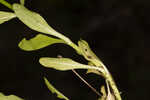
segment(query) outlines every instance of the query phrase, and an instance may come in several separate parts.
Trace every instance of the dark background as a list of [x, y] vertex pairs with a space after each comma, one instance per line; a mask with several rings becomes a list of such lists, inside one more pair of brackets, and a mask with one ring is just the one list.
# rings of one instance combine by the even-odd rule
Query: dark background
[[[149, 100], [150, 68], [150, 46], [149, 48], [150, 39], [150, 13], [149, 15], [150, 8], [150, 0], [26, 0], [26, 7], [36, 12], [40, 13], [53, 28], [70, 38], [76, 43], [81, 38], [86, 40], [94, 51], [108, 67], [114, 78], [121, 93], [123, 100]], [[61, 44], [52, 45], [40, 50], [31, 52], [27, 52], [20, 50], [17, 46], [19, 42], [23, 37], [30, 38], [39, 33], [30, 29], [17, 19], [12, 20], [0, 25], [0, 92], [7, 94], [14, 94], [23, 98], [26, 100], [59, 100], [55, 95], [51, 94], [45, 85], [43, 80], [43, 76], [46, 76], [51, 83], [59, 90], [72, 100], [95, 100], [98, 96], [92, 91], [70, 71], [63, 72], [50, 69], [43, 68], [38, 62], [39, 58], [44, 56], [55, 57], [59, 54], [73, 59], [82, 63], [86, 63], [83, 57], [77, 55], [73, 49], [65, 45]], [[77, 70], [87, 81], [97, 89], [104, 83], [104, 80], [100, 77], [96, 75], [92, 74], [85, 75], [85, 70]], [[10, 11], [10, 10], [0, 4], [0, 11]], [[18, 0], [9, 0], [11, 3], [18, 2]]]

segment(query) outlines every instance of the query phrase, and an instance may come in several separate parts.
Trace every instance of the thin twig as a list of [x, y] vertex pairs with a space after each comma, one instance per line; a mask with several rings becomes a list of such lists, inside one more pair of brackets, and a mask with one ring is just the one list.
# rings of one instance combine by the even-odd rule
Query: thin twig
[[102, 96], [98, 91], [94, 88], [85, 80], [73, 69], [72, 70], [74, 74], [75, 72], [76, 76], [78, 76], [90, 89], [91, 87], [91, 90], [95, 92], [97, 95]]

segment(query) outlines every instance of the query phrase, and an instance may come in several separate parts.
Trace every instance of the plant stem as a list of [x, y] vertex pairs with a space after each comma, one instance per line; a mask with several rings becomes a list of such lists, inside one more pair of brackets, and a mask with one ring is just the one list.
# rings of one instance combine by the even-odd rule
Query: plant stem
[[120, 94], [119, 90], [118, 90], [116, 85], [115, 82], [110, 74], [106, 77], [108, 78], [106, 78], [110, 85], [117, 100], [122, 100]]
[[102, 62], [101, 64], [103, 67], [106, 73], [103, 73], [106, 75], [104, 75], [106, 79], [109, 83], [109, 84], [111, 87], [113, 91], [114, 95], [115, 96], [117, 100], [122, 100], [120, 94], [119, 90], [118, 90], [115, 82], [112, 76], [106, 67]]
[[12, 5], [6, 1], [4, 0], [0, 0], [0, 3], [12, 10], [13, 10]]
[[81, 52], [81, 51], [78, 46], [77, 46], [73, 43], [71, 44], [74, 44], [69, 46], [73, 47], [76, 51], [79, 51], [79, 54], [83, 55], [85, 58], [86, 59], [94, 64], [95, 66], [100, 67], [100, 66], [104, 69], [104, 73], [102, 70], [102, 74], [103, 73], [105, 78], [109, 83], [110, 87], [111, 87], [115, 97], [116, 97], [116, 100], [122, 100], [120, 94], [119, 90], [118, 90], [114, 80], [113, 80], [112, 76], [105, 65], [99, 60], [98, 61], [97, 57], [93, 60], [88, 59], [89, 54], [91, 56], [94, 58], [96, 56], [93, 57], [93, 54], [85, 53], [85, 54]]
[[71, 41], [70, 45], [69, 43], [68, 45], [75, 49], [78, 54], [81, 55], [81, 51], [78, 46]]

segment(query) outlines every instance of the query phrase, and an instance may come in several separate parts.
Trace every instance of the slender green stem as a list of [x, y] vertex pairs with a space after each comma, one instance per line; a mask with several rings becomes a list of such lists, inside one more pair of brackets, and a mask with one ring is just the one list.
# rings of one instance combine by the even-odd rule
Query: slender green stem
[[79, 55], [81, 55], [81, 51], [78, 46], [71, 41], [70, 45], [69, 43], [68, 45], [75, 49]]
[[112, 89], [115, 96], [117, 100], [122, 100], [120, 94], [120, 93], [113, 78], [112, 76], [106, 67], [102, 62], [101, 64], [105, 71], [106, 72], [104, 76], [105, 76], [106, 79], [109, 83]]
[[0, 3], [12, 10], [13, 10], [12, 5], [6, 1], [4, 0], [0, 0]]
[[107, 79], [112, 89], [115, 96], [117, 100], [122, 100], [120, 94], [119, 90], [118, 90], [114, 80], [113, 79], [111, 75], [108, 75]]

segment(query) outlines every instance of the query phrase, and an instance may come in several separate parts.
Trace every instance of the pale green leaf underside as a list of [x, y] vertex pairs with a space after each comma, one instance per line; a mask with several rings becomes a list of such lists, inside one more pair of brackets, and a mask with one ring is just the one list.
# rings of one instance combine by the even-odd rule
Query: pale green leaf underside
[[53, 93], [56, 93], [58, 98], [62, 99], [69, 100], [68, 98], [61, 93], [51, 84], [50, 83], [44, 76], [45, 83], [50, 91]]
[[63, 71], [75, 69], [94, 69], [98, 70], [102, 72], [104, 72], [103, 69], [93, 66], [86, 65], [76, 62], [71, 59], [67, 58], [56, 58], [42, 57], [42, 59], [41, 57], [39, 61], [40, 63], [41, 64], [45, 67], [52, 68]]
[[36, 31], [51, 35], [55, 36], [62, 39], [68, 43], [70, 43], [70, 40], [61, 34], [57, 32], [51, 27], [50, 27], [46, 21], [45, 22], [44, 18], [37, 13], [29, 10], [22, 5], [20, 4], [15, 4], [17, 3], [13, 4], [13, 9], [17, 17], [26, 25], [30, 28]]
[[40, 49], [45, 47], [49, 45], [51, 45], [57, 43], [64, 43], [64, 41], [62, 40], [50, 37], [47, 36], [42, 34], [39, 34], [37, 35], [33, 38], [29, 40], [26, 40], [25, 38], [20, 41], [19, 46], [20, 48], [26, 51], [31, 51]]
[[24, 100], [14, 95], [10, 95], [6, 96], [2, 93], [0, 93], [0, 100]]
[[13, 13], [9, 12], [0, 11], [0, 24], [5, 23], [3, 22], [8, 21], [16, 17], [17, 16]]

